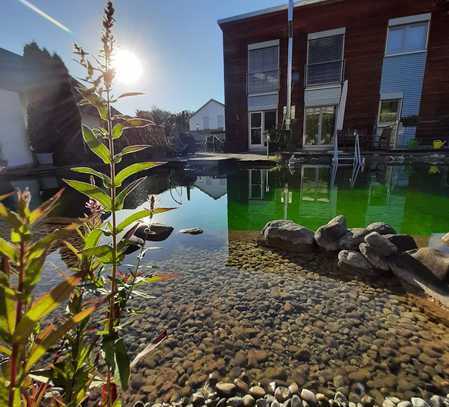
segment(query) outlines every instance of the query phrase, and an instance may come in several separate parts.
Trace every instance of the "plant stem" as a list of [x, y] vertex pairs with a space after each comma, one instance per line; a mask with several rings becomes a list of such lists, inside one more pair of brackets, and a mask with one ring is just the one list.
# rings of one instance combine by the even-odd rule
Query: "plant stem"
[[[25, 246], [23, 240], [21, 236], [20, 247], [20, 251], [18, 280], [18, 284], [17, 289], [18, 295], [16, 307], [16, 317], [15, 326], [17, 327], [21, 319], [22, 315], [22, 297], [24, 278], [24, 270]], [[18, 342], [14, 342], [12, 348], [12, 352], [10, 360], [10, 378], [9, 393], [8, 406], [13, 407], [14, 403], [14, 394], [16, 385], [17, 375], [17, 369], [19, 362], [19, 357], [20, 345]]]

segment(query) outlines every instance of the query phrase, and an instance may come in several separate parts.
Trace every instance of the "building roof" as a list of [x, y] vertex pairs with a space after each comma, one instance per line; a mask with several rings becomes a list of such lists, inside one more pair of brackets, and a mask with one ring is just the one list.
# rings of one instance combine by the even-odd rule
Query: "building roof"
[[[275, 12], [286, 10], [288, 9], [288, 2], [289, 1], [285, 0], [286, 5], [282, 5], [263, 9], [257, 10], [253, 12], [245, 13], [218, 20], [218, 24], [221, 25], [227, 23], [238, 21]], [[299, 7], [330, 1], [328, 0], [300, 0], [294, 2], [294, 8]]]
[[19, 55], [0, 47], [0, 89], [5, 89], [11, 91], [18, 92], [23, 91], [26, 87], [26, 82], [27, 82], [23, 64], [23, 57]]
[[225, 107], [226, 106], [222, 103], [213, 98], [212, 98], [209, 100], [204, 104], [196, 111], [191, 115], [191, 118], [201, 111], [202, 109], [212, 102], [214, 102], [221, 105], [221, 106]]

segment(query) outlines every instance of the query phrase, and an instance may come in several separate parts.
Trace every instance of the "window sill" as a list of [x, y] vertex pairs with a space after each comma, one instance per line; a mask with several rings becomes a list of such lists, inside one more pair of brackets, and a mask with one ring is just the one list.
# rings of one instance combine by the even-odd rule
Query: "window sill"
[[314, 85], [307, 85], [305, 86], [305, 90], [314, 90], [327, 89], [340, 88], [341, 86], [341, 82], [333, 82], [331, 83], [320, 84]]
[[415, 51], [404, 52], [392, 54], [387, 54], [386, 53], [385, 58], [389, 58], [394, 57], [408, 55], [419, 54], [428, 52], [427, 51], [427, 49], [423, 50]]
[[279, 93], [279, 90], [277, 90], [275, 91], [259, 93], [248, 93], [247, 96], [249, 97], [258, 96], [275, 95]]

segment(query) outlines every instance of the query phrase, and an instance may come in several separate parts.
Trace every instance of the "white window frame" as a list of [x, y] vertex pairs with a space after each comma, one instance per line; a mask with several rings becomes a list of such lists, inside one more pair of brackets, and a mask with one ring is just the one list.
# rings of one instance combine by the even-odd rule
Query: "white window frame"
[[[262, 110], [252, 111], [248, 112], [248, 145], [249, 149], [257, 149], [264, 148], [266, 140], [265, 137], [266, 130], [265, 127], [265, 116], [266, 112], [275, 112], [276, 122], [276, 129], [278, 124], [278, 109], [268, 109], [266, 110]], [[251, 117], [252, 114], [258, 114], [261, 113], [261, 144], [251, 144], [251, 132], [252, 128]]]
[[[306, 121], [307, 109], [320, 109], [328, 107], [334, 107], [334, 131], [332, 135], [332, 138], [334, 137], [335, 128], [337, 120], [338, 105], [330, 104], [324, 104], [326, 105], [308, 106], [304, 106], [303, 127], [303, 148], [312, 149], [316, 149], [329, 148], [332, 144], [332, 139], [330, 144], [324, 144], [326, 145], [318, 144], [306, 144], [305, 140], [306, 134]], [[320, 141], [322, 136], [321, 132], [322, 130], [322, 112], [320, 112], [319, 127], [319, 133]]]
[[[332, 82], [320, 84], [314, 84], [310, 85], [307, 83], [308, 79], [309, 59], [309, 53], [310, 41], [313, 40], [341, 35], [343, 35], [342, 53], [341, 58], [342, 63], [341, 74], [341, 79], [343, 79], [344, 63], [345, 50], [346, 38], [346, 27], [342, 27], [308, 34], [307, 39], [306, 65], [305, 86], [306, 90], [311, 88], [318, 89], [332, 87], [337, 82]], [[339, 62], [341, 60], [337, 60], [333, 61], [327, 61], [327, 63], [335, 62]]]
[[[266, 182], [267, 174], [266, 170], [262, 169], [250, 169], [249, 172], [248, 196], [249, 200], [253, 200], [258, 201], [264, 200], [264, 190]], [[257, 184], [253, 184], [252, 180], [253, 178], [252, 174], [257, 171], [260, 175], [260, 182]], [[260, 195], [253, 195], [252, 190], [252, 185], [256, 185], [260, 186]]]
[[[279, 38], [274, 40], [267, 41], [255, 43], [248, 44], [247, 57], [247, 63], [246, 86], [247, 96], [276, 95], [279, 93], [280, 81], [280, 42]], [[249, 52], [252, 50], [266, 48], [275, 47], [273, 46], [277, 46], [278, 50], [278, 63], [277, 67], [278, 73], [278, 88], [276, 91], [268, 92], [250, 93], [249, 90], [249, 79], [248, 81], [249, 73]]]
[[399, 105], [396, 122], [394, 124], [392, 135], [393, 139], [394, 139], [393, 143], [392, 143], [390, 139], [390, 145], [393, 144], [393, 148], [396, 147], [398, 142], [398, 135], [402, 114], [404, 98], [402, 93], [397, 93], [393, 94], [382, 94], [379, 102], [377, 120], [377, 137], [379, 137], [380, 133], [379, 129], [383, 129], [387, 127], [391, 127], [393, 123], [386, 123], [380, 124], [380, 114], [381, 110], [382, 102], [387, 101], [392, 101], [399, 100]]
[[[431, 13], [422, 14], [391, 19], [390, 19], [388, 24], [387, 31], [385, 47], [385, 51], [384, 53], [385, 57], [393, 57], [397, 56], [414, 54], [423, 53], [427, 52], [428, 48], [430, 31], [431, 25]], [[388, 53], [388, 47], [390, 36], [390, 29], [399, 27], [403, 26], [407, 26], [420, 23], [427, 23], [427, 29], [424, 49], [420, 50], [408, 51], [393, 53]]]

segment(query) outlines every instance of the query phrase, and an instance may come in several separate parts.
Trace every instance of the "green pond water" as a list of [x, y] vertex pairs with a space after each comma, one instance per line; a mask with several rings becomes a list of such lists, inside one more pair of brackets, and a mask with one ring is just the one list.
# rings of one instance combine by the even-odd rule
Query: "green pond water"
[[[161, 207], [174, 207], [178, 209], [159, 216], [156, 221], [174, 226], [175, 231], [169, 239], [160, 245], [168, 248], [174, 245], [185, 245], [206, 248], [217, 248], [225, 245], [235, 232], [257, 232], [271, 219], [290, 219], [314, 230], [338, 214], [345, 214], [349, 228], [363, 227], [372, 222], [381, 221], [391, 224], [398, 232], [414, 235], [423, 244], [438, 240], [440, 235], [449, 231], [449, 169], [444, 166], [417, 165], [413, 166], [370, 165], [351, 182], [352, 169], [340, 167], [333, 182], [330, 165], [302, 165], [294, 169], [282, 168], [265, 169], [261, 168], [245, 169], [234, 168], [178, 169], [163, 168], [150, 174], [142, 187], [127, 198], [125, 210], [121, 216], [146, 206], [147, 195], [156, 195], [157, 205]], [[12, 179], [4, 178], [0, 180], [0, 192], [4, 193], [19, 187], [29, 187], [33, 195], [33, 205], [37, 205], [65, 185], [60, 178], [68, 174], [52, 176]], [[55, 216], [79, 217], [83, 215], [85, 198], [67, 188]], [[205, 234], [193, 238], [176, 232], [187, 227], [201, 227]], [[8, 204], [14, 207], [14, 199], [10, 198]]]

